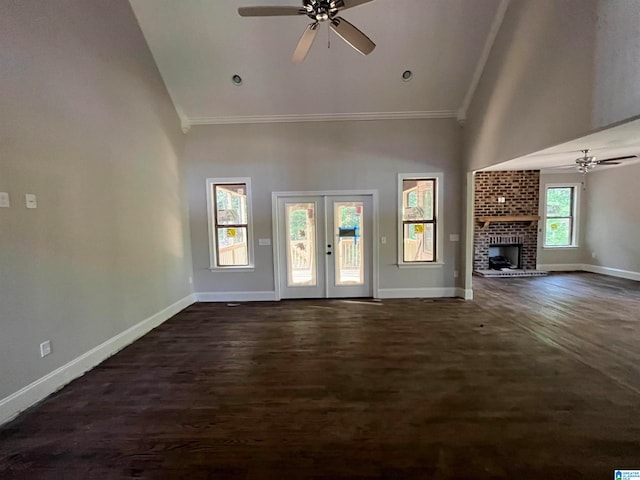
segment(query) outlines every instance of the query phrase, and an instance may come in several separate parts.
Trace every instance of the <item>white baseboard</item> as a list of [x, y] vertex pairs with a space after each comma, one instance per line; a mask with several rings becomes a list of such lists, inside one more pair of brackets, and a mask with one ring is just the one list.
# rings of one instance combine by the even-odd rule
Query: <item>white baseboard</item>
[[13, 419], [21, 412], [55, 392], [73, 380], [79, 377], [122, 349], [146, 334], [182, 310], [195, 302], [195, 296], [191, 294], [115, 336], [12, 394], [0, 400], [0, 425]]
[[456, 294], [455, 296], [459, 298], [463, 298], [465, 300], [473, 300], [473, 289], [456, 288]]
[[593, 265], [585, 264], [581, 267], [584, 271], [617, 277], [622, 278], [638, 281], [640, 281], [640, 272], [636, 272], [613, 268]]
[[640, 272], [629, 271], [625, 270], [601, 266], [586, 264], [542, 264], [537, 266], [538, 269], [552, 272], [555, 271], [561, 272], [562, 271], [583, 271], [600, 274], [622, 278], [638, 281], [640, 281]]
[[539, 264], [536, 268], [537, 270], [548, 271], [579, 271], [583, 270], [583, 264]]
[[198, 302], [243, 302], [266, 301], [276, 301], [276, 295], [275, 291], [246, 291], [244, 292], [199, 292], [195, 294]]
[[445, 298], [461, 296], [459, 291], [460, 289], [453, 287], [444, 288], [438, 287], [440, 288], [403, 288], [379, 289], [378, 293], [379, 299], [408, 298]]

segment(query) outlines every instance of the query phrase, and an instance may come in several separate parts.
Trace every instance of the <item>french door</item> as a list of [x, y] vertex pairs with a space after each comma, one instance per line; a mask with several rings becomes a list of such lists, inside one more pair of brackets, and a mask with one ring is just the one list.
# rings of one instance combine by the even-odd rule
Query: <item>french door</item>
[[277, 197], [277, 243], [280, 298], [324, 298], [373, 297], [372, 278], [373, 203], [371, 195], [338, 196], [334, 195], [322, 195], [293, 197]]

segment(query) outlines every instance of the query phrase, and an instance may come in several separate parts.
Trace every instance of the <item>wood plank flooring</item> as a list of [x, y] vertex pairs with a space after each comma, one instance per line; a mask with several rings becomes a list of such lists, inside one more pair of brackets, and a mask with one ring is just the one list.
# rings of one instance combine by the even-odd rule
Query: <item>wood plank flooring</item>
[[234, 306], [197, 303], [0, 430], [0, 479], [348, 479], [612, 479], [614, 468], [640, 468], [640, 283], [585, 273], [557, 274], [541, 278], [475, 279], [476, 300], [386, 300], [382, 302], [328, 301], [291, 301]]

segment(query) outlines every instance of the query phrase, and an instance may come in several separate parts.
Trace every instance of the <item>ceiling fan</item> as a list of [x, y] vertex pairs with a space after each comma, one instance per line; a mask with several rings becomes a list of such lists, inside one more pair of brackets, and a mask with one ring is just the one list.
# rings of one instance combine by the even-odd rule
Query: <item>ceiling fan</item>
[[591, 171], [598, 165], [616, 165], [623, 162], [621, 161], [639, 157], [636, 155], [630, 155], [599, 160], [594, 156], [589, 156], [589, 149], [584, 149], [580, 151], [584, 154], [575, 160], [575, 166], [579, 172], [585, 174]]
[[341, 11], [367, 3], [374, 0], [303, 0], [303, 7], [287, 6], [267, 6], [239, 7], [238, 12], [241, 17], [290, 16], [305, 15], [312, 19], [313, 23], [309, 24], [299, 41], [292, 58], [293, 63], [299, 63], [303, 61], [308, 53], [318, 32], [320, 24], [324, 22], [329, 22], [329, 27], [334, 31], [347, 43], [363, 55], [369, 55], [377, 46], [361, 31], [343, 18], [337, 15]]

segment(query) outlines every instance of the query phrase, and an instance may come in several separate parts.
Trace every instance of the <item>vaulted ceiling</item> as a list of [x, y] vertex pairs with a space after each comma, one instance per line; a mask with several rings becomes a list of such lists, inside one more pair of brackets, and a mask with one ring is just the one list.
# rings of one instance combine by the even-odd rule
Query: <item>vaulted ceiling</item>
[[[398, 118], [463, 117], [501, 20], [503, 0], [378, 0], [343, 11], [342, 16], [362, 30], [378, 45], [368, 57], [359, 54], [323, 25], [306, 60], [300, 64], [291, 63], [291, 55], [310, 19], [305, 16], [246, 18], [238, 16], [237, 9], [241, 6], [287, 5], [300, 6], [303, 2], [294, 0], [130, 0], [161, 74], [185, 126], [201, 124], [353, 118]], [[404, 70], [413, 71], [413, 78], [406, 83], [402, 78]], [[243, 80], [242, 86], [234, 86], [232, 75], [240, 75]]]

